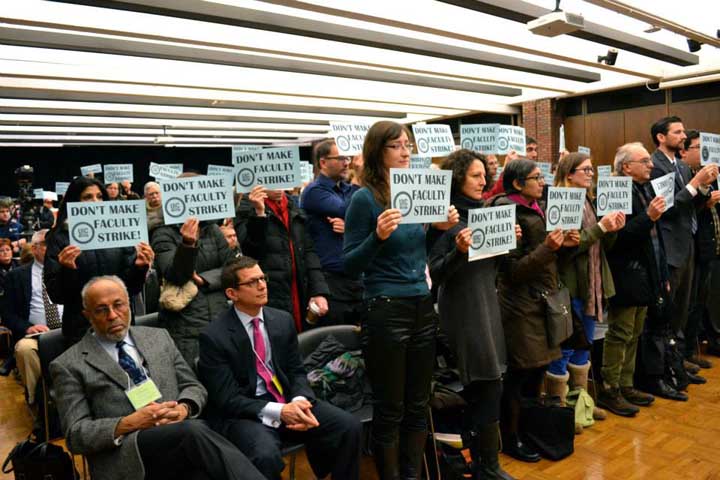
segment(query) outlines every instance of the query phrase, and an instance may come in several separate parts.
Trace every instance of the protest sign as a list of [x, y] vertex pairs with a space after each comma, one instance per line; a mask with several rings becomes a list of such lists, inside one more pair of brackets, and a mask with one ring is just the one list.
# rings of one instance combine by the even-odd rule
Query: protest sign
[[497, 135], [499, 124], [472, 124], [470, 125], [461, 125], [460, 129], [461, 133], [461, 147], [486, 154], [496, 153]]
[[69, 182], [56, 182], [55, 185], [55, 192], [59, 195], [65, 195], [66, 192], [70, 184]]
[[262, 185], [269, 190], [282, 190], [295, 188], [301, 185], [300, 156], [298, 147], [286, 147], [282, 148], [267, 148], [255, 151], [239, 152], [235, 158], [236, 162], [234, 172], [237, 192], [242, 193], [250, 192], [255, 185]]
[[33, 198], [42, 200], [43, 198], [43, 189], [41, 188], [36, 188], [34, 189], [33, 190]]
[[452, 171], [448, 170], [422, 169], [404, 169], [390, 168], [390, 190], [393, 208], [399, 209], [402, 215], [402, 223], [419, 223], [442, 222], [447, 221], [450, 199], [450, 192]]
[[148, 242], [148, 233], [145, 200], [131, 200], [130, 201], [86, 202], [70, 202], [67, 206], [69, 234], [70, 244], [78, 247], [82, 250], [90, 250], [136, 246], [140, 242]]
[[555, 175], [551, 173], [544, 176], [545, 184], [546, 185], [550, 186], [554, 185], [555, 181]]
[[104, 183], [110, 183], [115, 182], [119, 183], [125, 180], [132, 182], [134, 182], [133, 173], [133, 164], [106, 164], [104, 167]]
[[314, 179], [313, 165], [306, 161], [300, 161], [302, 183], [311, 183]]
[[471, 245], [469, 251], [469, 261], [478, 260], [507, 253], [516, 248], [517, 239], [515, 234], [516, 212], [516, 204], [495, 207], [474, 209], [468, 210], [468, 226], [471, 231]]
[[699, 144], [702, 164], [713, 163], [720, 164], [720, 135], [711, 133], [701, 132], [700, 135], [700, 142]]
[[559, 136], [559, 152], [561, 153], [566, 150], [566, 145], [565, 132], [564, 125], [560, 125]]
[[363, 121], [345, 122], [330, 121], [332, 135], [335, 140], [339, 155], [352, 156], [357, 155], [362, 153], [365, 136], [367, 132], [372, 125], [372, 122]]
[[58, 196], [56, 192], [48, 191], [44, 191], [43, 194], [43, 200], [49, 200], [56, 201], [58, 200]]
[[585, 201], [586, 189], [582, 188], [556, 187], [549, 187], [546, 214], [546, 231], [552, 231], [559, 227], [564, 230], [575, 229], [580, 229], [582, 222], [583, 208]]
[[412, 127], [414, 136], [417, 146], [418, 155], [434, 157], [445, 156], [451, 153], [455, 150], [454, 140], [449, 125], [433, 124], [435, 125], [421, 124], [413, 124]]
[[183, 173], [183, 164], [158, 164], [151, 161], [149, 169], [149, 175], [153, 177], [157, 180], [164, 179], [172, 179], [176, 178]]
[[611, 176], [612, 171], [612, 167], [609, 165], [600, 165], [597, 167], [598, 173], [598, 178]]
[[410, 161], [410, 168], [417, 169], [425, 169], [429, 168], [432, 162], [432, 158], [414, 154], [412, 154]]
[[235, 216], [235, 210], [231, 176], [195, 176], [182, 178], [162, 180], [160, 183], [162, 195], [162, 206], [164, 214], [165, 224], [175, 224], [184, 223], [187, 218], [194, 217], [203, 220], [225, 219]]
[[207, 168], [207, 176], [234, 176], [234, 167], [230, 166], [226, 166], [220, 165], [209, 164]]
[[578, 151], [579, 153], [583, 153], [589, 155], [591, 155], [591, 149], [588, 147], [582, 146], [578, 146]]
[[237, 159], [236, 161], [238, 155], [243, 154], [247, 152], [256, 151], [262, 150], [263, 146], [253, 145], [233, 145], [231, 148], [231, 160], [233, 165], [237, 165]]
[[81, 169], [81, 175], [86, 176], [91, 173], [95, 174], [98, 173], [102, 173], [102, 166], [99, 164], [92, 164], [94, 165], [82, 166]]
[[632, 177], [608, 176], [603, 177], [599, 177], [597, 181], [597, 216], [604, 216], [612, 212], [621, 211], [627, 214], [632, 214]]
[[651, 184], [656, 195], [665, 197], [666, 207], [664, 211], [666, 211], [674, 205], [675, 174], [675, 172], [670, 172], [670, 173], [652, 180], [651, 179]]
[[[540, 170], [543, 176], [547, 178], [550, 175], [552, 175], [551, 170], [552, 166], [551, 163], [545, 162], [537, 162], [536, 165]], [[546, 183], [547, 185], [547, 180]]]
[[525, 141], [526, 137], [524, 128], [520, 127], [500, 124], [498, 127], [498, 134], [496, 152], [498, 154], [506, 154], [512, 150], [514, 150], [519, 156], [526, 156], [526, 148]]

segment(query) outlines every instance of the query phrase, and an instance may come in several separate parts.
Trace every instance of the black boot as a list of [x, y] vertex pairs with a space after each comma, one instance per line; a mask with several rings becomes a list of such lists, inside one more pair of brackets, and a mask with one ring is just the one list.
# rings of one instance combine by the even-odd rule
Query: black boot
[[377, 443], [373, 445], [373, 456], [376, 464], [379, 480], [399, 480], [399, 469], [398, 467], [399, 451], [397, 444], [387, 445], [381, 445]]
[[516, 480], [500, 467], [498, 455], [499, 447], [499, 442], [498, 421], [490, 424], [478, 426], [475, 431], [463, 432], [462, 436], [464, 444], [470, 448], [473, 464], [473, 480]]
[[422, 470], [423, 456], [427, 440], [427, 431], [421, 431], [419, 432], [401, 432], [400, 437], [400, 450], [399, 454], [400, 470], [400, 478], [404, 480], [420, 480], [422, 476]]

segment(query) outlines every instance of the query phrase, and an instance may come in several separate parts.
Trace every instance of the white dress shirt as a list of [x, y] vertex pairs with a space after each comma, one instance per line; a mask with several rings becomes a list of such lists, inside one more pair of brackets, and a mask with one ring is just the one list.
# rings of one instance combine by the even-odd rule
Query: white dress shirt
[[[28, 321], [33, 325], [47, 325], [45, 310], [42, 293], [43, 277], [43, 271], [44, 265], [34, 260], [31, 269], [31, 293], [29, 315]], [[62, 318], [63, 310], [63, 305], [56, 304], [58, 309], [59, 317]]]

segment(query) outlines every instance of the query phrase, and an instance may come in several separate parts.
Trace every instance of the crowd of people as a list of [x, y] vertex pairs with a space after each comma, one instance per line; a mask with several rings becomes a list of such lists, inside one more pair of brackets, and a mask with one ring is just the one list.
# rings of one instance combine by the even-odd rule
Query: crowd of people
[[[698, 372], [713, 365], [699, 354], [700, 339], [707, 341], [707, 353], [720, 354], [720, 307], [710, 293], [720, 280], [720, 218], [717, 164], [701, 165], [698, 131], [686, 130], [680, 117], [665, 117], [652, 125], [653, 155], [639, 141], [619, 146], [612, 165], [613, 175], [632, 178], [632, 213], [614, 212], [599, 217], [593, 192], [597, 163], [590, 154], [563, 152], [553, 166], [554, 186], [586, 189], [579, 229], [546, 231], [547, 185], [538, 161], [537, 141], [527, 137], [525, 155], [509, 152], [500, 173], [497, 156], [459, 148], [432, 167], [451, 171], [451, 200], [446, 221], [427, 225], [403, 223], [401, 212], [391, 206], [389, 169], [410, 167], [411, 135], [405, 125], [381, 120], [367, 131], [361, 156], [341, 156], [333, 139], [317, 142], [312, 150], [316, 178], [299, 192], [274, 191], [259, 185], [237, 198], [235, 218], [164, 225], [160, 184], [149, 182], [144, 188], [150, 242], [132, 247], [82, 250], [68, 241], [67, 203], [140, 199], [127, 182], [105, 184], [85, 176], [72, 180], [49, 224], [27, 237], [11, 214], [12, 204], [0, 204], [0, 316], [14, 336], [14, 358], [5, 363], [5, 375], [16, 363], [31, 411], [37, 414], [39, 366], [36, 336], [58, 327], [72, 346], [50, 366], [65, 438], [71, 451], [86, 455], [94, 478], [230, 478], [281, 478], [283, 441], [302, 441], [315, 475], [347, 480], [359, 477], [361, 425], [352, 414], [318, 398], [310, 387], [298, 346], [297, 333], [327, 325], [360, 325], [363, 338], [363, 360], [373, 393], [372, 451], [380, 479], [419, 479], [428, 434], [427, 415], [439, 347], [448, 352], [466, 403], [459, 426], [463, 445], [471, 451], [473, 479], [510, 479], [497, 460], [502, 439], [502, 452], [524, 462], [540, 461], [540, 453], [525, 438], [521, 412], [523, 401], [545, 395], [566, 404], [568, 391], [587, 390], [591, 370], [596, 372], [597, 396], [592, 418], [602, 420], [610, 413], [631, 418], [659, 397], [677, 401], [688, 400], [687, 384], [707, 382]], [[516, 248], [505, 254], [469, 262], [471, 209], [514, 205]], [[569, 338], [555, 339], [548, 309], [558, 302], [573, 314], [573, 332]], [[651, 188], [650, 180], [675, 173], [673, 206]], [[134, 317], [152, 310], [157, 305], [160, 328], [132, 327]], [[602, 359], [599, 368], [592, 369], [591, 358]]]

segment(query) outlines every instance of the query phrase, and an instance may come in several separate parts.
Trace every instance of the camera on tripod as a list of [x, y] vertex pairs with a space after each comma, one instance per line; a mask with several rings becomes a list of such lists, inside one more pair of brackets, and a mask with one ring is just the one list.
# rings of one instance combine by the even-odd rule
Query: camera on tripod
[[17, 202], [20, 206], [21, 214], [20, 222], [23, 226], [24, 231], [24, 235], [31, 235], [39, 224], [39, 220], [40, 206], [34, 201], [33, 182], [34, 171], [32, 167], [28, 165], [24, 165], [14, 170], [15, 180], [19, 190]]

